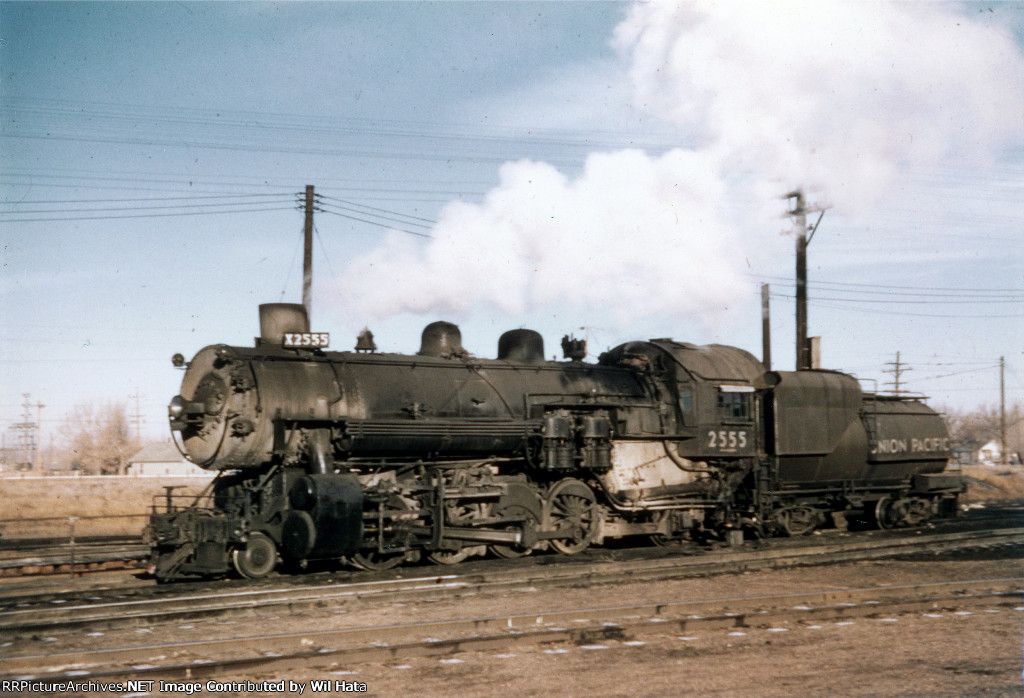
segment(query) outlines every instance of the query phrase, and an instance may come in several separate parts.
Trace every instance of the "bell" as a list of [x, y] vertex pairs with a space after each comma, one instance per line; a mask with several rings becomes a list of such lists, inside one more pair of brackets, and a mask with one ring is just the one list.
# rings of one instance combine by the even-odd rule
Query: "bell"
[[357, 337], [357, 343], [355, 349], [358, 352], [374, 352], [378, 349], [373, 340], [373, 334], [369, 329], [364, 327]]
[[561, 342], [564, 358], [574, 361], [582, 361], [587, 356], [586, 339], [578, 339], [569, 335], [565, 335]]

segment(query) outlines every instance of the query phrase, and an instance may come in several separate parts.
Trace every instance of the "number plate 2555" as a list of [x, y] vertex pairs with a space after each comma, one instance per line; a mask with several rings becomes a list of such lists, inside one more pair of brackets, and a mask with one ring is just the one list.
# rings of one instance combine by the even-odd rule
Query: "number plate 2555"
[[745, 430], [709, 430], [707, 433], [707, 439], [706, 444], [707, 448], [727, 453], [735, 452], [746, 449], [748, 442], [748, 432]]
[[329, 333], [285, 333], [283, 339], [283, 346], [287, 348], [327, 348], [329, 345]]

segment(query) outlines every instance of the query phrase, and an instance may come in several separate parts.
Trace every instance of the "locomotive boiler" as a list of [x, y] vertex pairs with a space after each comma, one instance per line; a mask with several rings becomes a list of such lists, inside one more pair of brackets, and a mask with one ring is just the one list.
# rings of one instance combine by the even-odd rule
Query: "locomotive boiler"
[[464, 351], [457, 326], [442, 321], [426, 326], [416, 355], [379, 353], [365, 334], [353, 352], [327, 351], [327, 335], [311, 331], [302, 305], [260, 305], [261, 335], [252, 347], [212, 346], [201, 349], [186, 367], [180, 394], [169, 403], [170, 426], [188, 460], [218, 473], [207, 493], [182, 507], [168, 493], [166, 508], [153, 513], [146, 533], [153, 549], [149, 568], [159, 581], [237, 573], [250, 579], [267, 575], [281, 562], [300, 568], [315, 560], [343, 560], [364, 569], [379, 569], [422, 558], [450, 564], [474, 555], [520, 556], [547, 549], [571, 555], [610, 538], [644, 535], [661, 544], [685, 540], [739, 542], [746, 536], [793, 535], [852, 519], [884, 527], [913, 525], [955, 511], [960, 478], [943, 473], [951, 445], [942, 418], [920, 401], [863, 393], [855, 377], [833, 371], [769, 372], [754, 356], [739, 348], [655, 339], [622, 344], [587, 364], [582, 341], [563, 338], [566, 361], [546, 360], [541, 335], [525, 328], [507, 332], [499, 339], [496, 359], [477, 358]]

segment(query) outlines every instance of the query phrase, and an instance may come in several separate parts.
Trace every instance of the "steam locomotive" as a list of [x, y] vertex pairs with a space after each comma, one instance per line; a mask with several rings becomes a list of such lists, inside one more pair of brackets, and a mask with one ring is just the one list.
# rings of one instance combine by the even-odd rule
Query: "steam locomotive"
[[208, 346], [186, 364], [180, 393], [169, 404], [170, 426], [188, 460], [218, 473], [205, 494], [185, 506], [168, 491], [166, 506], [155, 507], [146, 532], [152, 548], [149, 570], [160, 581], [237, 573], [250, 579], [266, 576], [281, 562], [301, 568], [311, 560], [343, 560], [363, 569], [382, 569], [424, 557], [444, 565], [487, 553], [510, 558], [548, 549], [569, 555], [616, 537], [645, 536], [662, 545], [682, 541], [740, 543], [745, 537], [804, 534], [820, 526], [856, 521], [882, 527], [911, 526], [955, 512], [962, 481], [944, 471], [951, 443], [942, 418], [919, 400], [865, 393], [853, 376], [829, 370], [769, 371], [747, 351], [723, 345], [698, 346], [666, 339], [626, 342], [587, 364], [584, 341], [564, 337], [564, 361], [545, 360], [542, 336], [528, 329], [511, 330], [500, 337], [496, 359], [477, 358], [464, 351], [457, 326], [442, 321], [426, 326], [416, 355], [379, 353], [366, 331], [353, 352], [327, 351], [328, 335], [311, 332], [303, 305], [260, 305], [261, 334], [254, 347]]

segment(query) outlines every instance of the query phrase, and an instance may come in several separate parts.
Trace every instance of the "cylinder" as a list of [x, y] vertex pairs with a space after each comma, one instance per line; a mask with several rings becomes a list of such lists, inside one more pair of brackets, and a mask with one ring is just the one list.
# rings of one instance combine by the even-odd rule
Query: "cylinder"
[[362, 488], [356, 476], [349, 473], [308, 474], [296, 482], [289, 493], [289, 500], [294, 508], [287, 514], [282, 531], [282, 540], [285, 551], [294, 559], [332, 558], [351, 553], [358, 549], [362, 542]]

